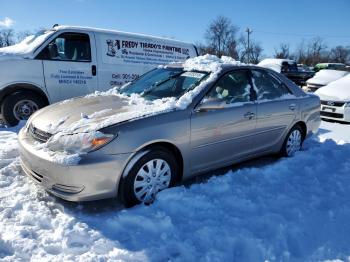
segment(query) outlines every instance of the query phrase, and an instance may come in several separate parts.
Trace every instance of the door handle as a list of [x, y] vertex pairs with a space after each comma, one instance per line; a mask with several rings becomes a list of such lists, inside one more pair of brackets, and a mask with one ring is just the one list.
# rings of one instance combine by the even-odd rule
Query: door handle
[[296, 109], [296, 104], [292, 103], [294, 104], [290, 104], [289, 107], [289, 109], [293, 111]]
[[244, 114], [244, 118], [251, 119], [256, 115], [252, 112], [246, 112], [248, 113]]
[[92, 65], [91, 69], [92, 75], [92, 76], [96, 76], [97, 72], [97, 70], [96, 65]]

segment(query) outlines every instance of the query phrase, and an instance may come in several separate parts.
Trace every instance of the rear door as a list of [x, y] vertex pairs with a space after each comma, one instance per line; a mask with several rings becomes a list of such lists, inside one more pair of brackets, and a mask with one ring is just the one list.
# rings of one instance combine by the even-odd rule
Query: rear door
[[98, 81], [96, 73], [96, 58], [94, 34], [87, 32], [82, 33], [72, 32], [63, 32], [55, 37], [40, 53], [37, 58], [43, 60], [43, 70], [45, 79], [45, 83], [51, 99], [54, 102], [70, 98], [88, 94], [97, 90], [97, 85]]
[[268, 150], [282, 139], [284, 134], [294, 121], [295, 118], [298, 111], [298, 107], [297, 98], [293, 95], [286, 85], [274, 76], [265, 70], [255, 69], [257, 70], [252, 70], [252, 77], [253, 83], [257, 96], [257, 119], [256, 134], [254, 141], [257, 151], [263, 151]]
[[222, 76], [220, 79], [204, 98], [204, 100], [216, 99], [221, 100], [226, 103], [223, 108], [204, 112], [195, 109], [191, 118], [191, 166], [193, 172], [202, 171], [230, 163], [234, 159], [243, 157], [252, 152], [253, 148], [252, 138], [255, 132], [256, 118], [256, 105], [252, 98], [251, 88], [248, 71], [246, 70], [236, 70]]

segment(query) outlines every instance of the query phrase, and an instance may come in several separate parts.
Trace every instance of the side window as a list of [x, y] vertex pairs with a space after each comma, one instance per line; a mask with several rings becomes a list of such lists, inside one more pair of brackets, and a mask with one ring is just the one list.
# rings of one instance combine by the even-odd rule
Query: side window
[[63, 33], [57, 37], [52, 41], [41, 51], [36, 59], [49, 60], [73, 61], [80, 62], [91, 62], [91, 53], [90, 40], [88, 34], [72, 33]]
[[214, 87], [210, 91], [204, 99], [219, 99], [224, 101], [228, 104], [236, 103], [241, 102], [247, 102], [251, 101], [251, 86], [249, 82], [249, 78], [246, 71], [235, 71], [228, 73], [221, 78]]
[[270, 73], [258, 70], [252, 70], [252, 78], [254, 86], [254, 88], [257, 94], [257, 99], [260, 100], [265, 100], [263, 99], [270, 100], [277, 99], [285, 95], [290, 94], [290, 92], [286, 86], [281, 82], [271, 75]]

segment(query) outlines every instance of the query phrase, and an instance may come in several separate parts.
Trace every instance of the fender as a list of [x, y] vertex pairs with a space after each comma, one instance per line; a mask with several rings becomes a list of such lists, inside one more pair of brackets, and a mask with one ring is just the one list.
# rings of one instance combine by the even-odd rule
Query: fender
[[143, 157], [143, 156], [149, 152], [151, 151], [149, 150], [142, 150], [140, 151], [131, 157], [131, 159], [128, 163], [124, 169], [123, 174], [122, 172], [122, 177], [126, 177], [131, 169], [137, 161]]
[[25, 83], [13, 83], [9, 85], [0, 90], [0, 102], [2, 102], [5, 97], [10, 94], [16, 92], [23, 90], [28, 90], [33, 91], [36, 93], [37, 93], [46, 99], [47, 104], [50, 104], [50, 100], [48, 95], [47, 95], [45, 91], [44, 91], [39, 87], [33, 84]]

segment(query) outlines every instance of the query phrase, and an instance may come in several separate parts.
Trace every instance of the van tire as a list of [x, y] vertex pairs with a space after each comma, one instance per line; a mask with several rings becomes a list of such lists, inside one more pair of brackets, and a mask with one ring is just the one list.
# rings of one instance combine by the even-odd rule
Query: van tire
[[47, 105], [47, 104], [44, 98], [31, 91], [19, 91], [6, 96], [2, 103], [1, 108], [2, 116], [4, 124], [8, 126], [14, 126], [18, 124], [20, 120], [28, 120], [31, 114], [37, 110]]

